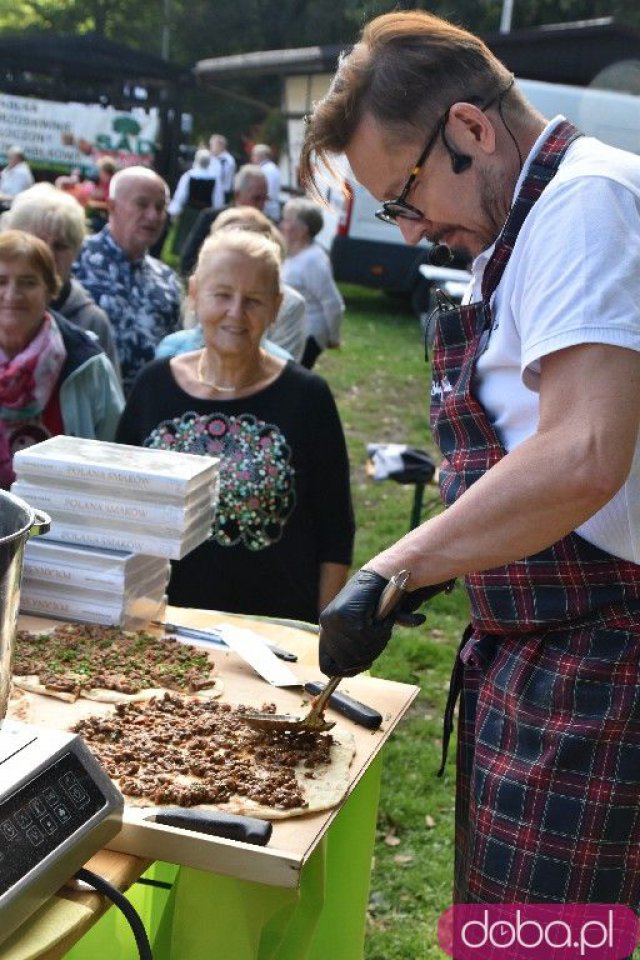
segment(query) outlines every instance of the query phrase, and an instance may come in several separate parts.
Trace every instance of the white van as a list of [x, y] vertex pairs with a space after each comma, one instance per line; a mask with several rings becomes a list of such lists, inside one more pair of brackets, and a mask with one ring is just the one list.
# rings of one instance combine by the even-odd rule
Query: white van
[[[374, 213], [380, 205], [367, 191], [356, 182], [345, 161], [342, 165], [343, 181], [326, 188], [325, 227], [317, 239], [329, 250], [336, 280], [377, 288], [411, 297], [416, 313], [423, 313], [429, 297], [428, 285], [419, 270], [427, 255], [428, 243], [412, 246], [405, 244], [399, 229], [376, 219]], [[536, 81], [520, 80], [518, 85], [530, 102], [548, 118], [561, 113], [572, 121], [583, 131], [613, 145], [640, 154], [640, 96]], [[452, 266], [463, 267], [462, 262]]]
[[375, 212], [381, 206], [355, 179], [347, 169], [339, 189], [329, 188], [325, 197], [329, 205], [324, 211], [325, 222], [323, 230], [317, 239], [329, 251], [335, 280], [384, 290], [391, 294], [411, 295], [414, 308], [418, 313], [422, 311], [425, 292], [424, 283], [420, 278], [419, 268], [424, 262], [430, 245], [425, 241], [415, 246], [405, 244], [399, 228], [376, 219]]
[[423, 301], [428, 294], [418, 269], [424, 262], [430, 245], [425, 241], [415, 246], [405, 244], [399, 228], [376, 219], [375, 212], [381, 205], [355, 179], [344, 157], [340, 158], [342, 174], [340, 182], [325, 188], [324, 228], [316, 239], [329, 252], [335, 280], [384, 290], [391, 294], [410, 296], [417, 314], [425, 308]]

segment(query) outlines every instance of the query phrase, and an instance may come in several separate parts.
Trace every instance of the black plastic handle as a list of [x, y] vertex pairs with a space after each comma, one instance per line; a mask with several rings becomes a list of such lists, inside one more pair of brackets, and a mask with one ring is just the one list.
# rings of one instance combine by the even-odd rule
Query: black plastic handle
[[[379, 712], [363, 703], [354, 699], [343, 693], [336, 691], [329, 697], [329, 705], [339, 713], [356, 723], [368, 729], [378, 729], [382, 722], [382, 716]], [[305, 691], [315, 696], [319, 695], [325, 687], [325, 683], [316, 681], [306, 683], [304, 687]]]
[[292, 652], [271, 644], [268, 644], [269, 649], [273, 652], [275, 656], [284, 661], [289, 662], [297, 662], [298, 658], [296, 654]]
[[271, 822], [255, 818], [218, 812], [176, 807], [162, 807], [157, 809], [147, 819], [165, 825], [260, 846], [267, 846], [274, 827]]

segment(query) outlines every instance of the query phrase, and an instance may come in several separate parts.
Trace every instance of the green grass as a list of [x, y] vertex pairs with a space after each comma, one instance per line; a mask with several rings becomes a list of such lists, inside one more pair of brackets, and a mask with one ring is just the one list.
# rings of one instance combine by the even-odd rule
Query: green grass
[[[365, 960], [441, 960], [443, 955], [437, 944], [436, 929], [439, 914], [450, 904], [453, 867], [453, 833], [454, 771], [451, 757], [444, 778], [435, 777], [440, 763], [442, 715], [454, 652], [468, 616], [465, 593], [458, 586], [451, 595], [438, 597], [429, 605], [427, 625], [415, 630], [397, 629], [388, 648], [371, 669], [373, 674], [420, 686], [420, 695], [386, 747], [365, 949]], [[342, 350], [323, 352], [315, 369], [329, 381], [340, 409], [349, 449], [357, 528], [354, 568], [408, 531], [413, 501], [413, 489], [390, 481], [374, 482], [365, 473], [367, 442], [402, 442], [435, 453], [428, 427], [428, 395], [430, 383], [418, 320], [403, 303], [374, 292], [346, 285], [343, 289], [347, 307]], [[436, 490], [427, 488], [424, 515], [440, 508]]]

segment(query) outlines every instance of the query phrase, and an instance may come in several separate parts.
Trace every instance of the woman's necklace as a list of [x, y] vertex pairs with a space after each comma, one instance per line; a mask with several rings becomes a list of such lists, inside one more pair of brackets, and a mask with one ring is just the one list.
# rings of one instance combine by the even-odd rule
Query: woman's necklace
[[197, 379], [199, 383], [209, 389], [224, 393], [234, 393], [245, 389], [262, 378], [262, 370], [259, 368], [259, 376], [251, 378], [248, 382], [239, 384], [235, 386], [228, 386], [215, 383], [207, 380], [204, 375], [204, 363], [206, 351], [203, 349], [200, 354], [197, 369]]

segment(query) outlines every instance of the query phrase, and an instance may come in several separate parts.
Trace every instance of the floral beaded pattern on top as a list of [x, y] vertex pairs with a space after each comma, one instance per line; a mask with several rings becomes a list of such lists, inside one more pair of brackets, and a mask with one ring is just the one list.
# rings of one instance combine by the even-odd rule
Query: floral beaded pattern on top
[[281, 538], [284, 525], [294, 509], [296, 497], [290, 446], [277, 426], [265, 422], [249, 414], [230, 416], [218, 413], [203, 416], [189, 411], [180, 417], [162, 421], [144, 442], [143, 446], [220, 457], [220, 489], [217, 510], [212, 529], [212, 539], [222, 546], [241, 545], [250, 550], [263, 550]]

